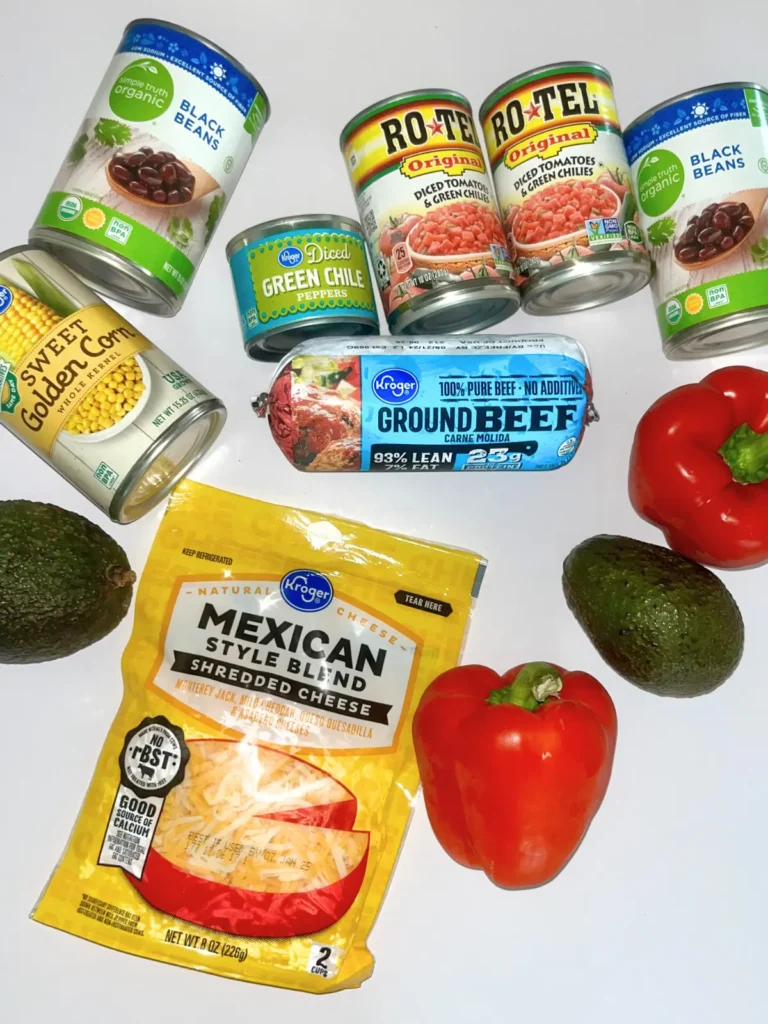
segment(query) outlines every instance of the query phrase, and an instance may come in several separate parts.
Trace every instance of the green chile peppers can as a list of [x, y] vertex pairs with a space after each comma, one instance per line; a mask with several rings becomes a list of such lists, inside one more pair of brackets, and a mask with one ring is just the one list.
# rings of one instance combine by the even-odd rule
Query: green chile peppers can
[[232, 274], [246, 352], [256, 359], [277, 359], [301, 342], [318, 337], [375, 335], [379, 333], [379, 324], [361, 227], [353, 220], [339, 216], [316, 214], [269, 221], [245, 230], [233, 238], [226, 248]]
[[172, 316], [179, 311], [221, 216], [270, 113], [269, 103], [257, 80], [231, 56], [207, 40], [174, 24], [143, 18], [128, 25], [104, 79], [88, 109], [31, 230], [30, 241], [47, 249], [106, 296], [155, 315]]

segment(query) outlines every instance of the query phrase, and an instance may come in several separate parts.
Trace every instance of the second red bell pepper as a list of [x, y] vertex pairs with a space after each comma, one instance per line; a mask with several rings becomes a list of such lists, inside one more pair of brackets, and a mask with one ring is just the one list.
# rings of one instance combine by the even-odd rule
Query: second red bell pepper
[[643, 416], [637, 428], [630, 462], [629, 491], [636, 512], [662, 529], [671, 548], [694, 561], [721, 568], [744, 568], [768, 561], [768, 372], [745, 366], [733, 366], [714, 371], [697, 384], [681, 386], [658, 399]]
[[454, 860], [468, 867], [482, 869], [495, 884], [507, 888], [524, 888], [547, 883], [562, 869], [580, 843], [605, 794], [611, 772], [617, 733], [616, 712], [609, 694], [594, 677], [582, 672], [568, 672], [547, 663], [531, 663], [511, 669], [503, 677], [483, 666], [461, 666], [439, 676], [425, 692], [414, 717], [414, 742], [428, 815], [438, 841]]

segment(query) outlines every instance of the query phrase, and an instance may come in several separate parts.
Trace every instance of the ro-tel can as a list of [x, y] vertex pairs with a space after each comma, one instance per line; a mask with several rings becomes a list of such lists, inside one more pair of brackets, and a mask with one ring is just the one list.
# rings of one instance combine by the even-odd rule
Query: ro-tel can
[[306, 339], [339, 335], [354, 336], [379, 334], [379, 323], [361, 228], [356, 221], [333, 215], [314, 214], [274, 220], [246, 229], [231, 240], [226, 249], [232, 274], [246, 352], [256, 359], [275, 359]]
[[168, 317], [178, 312], [224, 208], [235, 187], [270, 111], [268, 101], [257, 80], [229, 55], [204, 38], [168, 22], [144, 19], [128, 24], [119, 47], [30, 232], [30, 241], [45, 247], [106, 295], [142, 310]]
[[592, 380], [586, 353], [578, 343], [563, 335], [489, 335], [466, 338], [439, 337], [401, 340], [379, 339], [309, 341], [293, 351], [278, 366], [270, 390], [253, 401], [256, 413], [267, 417], [275, 441], [294, 468], [309, 472], [358, 471], [400, 472], [475, 471], [508, 472], [557, 469], [567, 464], [576, 454], [586, 425], [598, 417], [592, 405]]
[[630, 185], [629, 170], [609, 73], [599, 65], [579, 62], [548, 65], [525, 73], [500, 86], [482, 104], [480, 114], [510, 252], [516, 261], [524, 311], [533, 314], [557, 314], [589, 308], [625, 297], [645, 286], [651, 276], [651, 264], [636, 222], [636, 205]]
[[157, 504], [216, 440], [227, 416], [222, 403], [151, 343], [50, 254], [34, 247], [19, 247], [0, 254], [0, 422], [117, 523], [135, 521]]
[[768, 326], [768, 217], [764, 209], [768, 192], [768, 92], [760, 85], [744, 82], [715, 85], [675, 97], [644, 114], [629, 126], [625, 135], [642, 225], [656, 266], [652, 286], [665, 355], [673, 359], [721, 354], [765, 343]]
[[511, 279], [512, 268], [493, 192], [468, 101], [459, 94], [443, 90], [424, 90], [396, 96], [371, 106], [350, 121], [341, 133], [341, 143], [375, 270], [388, 323], [392, 334], [468, 333], [490, 326], [513, 314], [519, 306], [519, 295]]

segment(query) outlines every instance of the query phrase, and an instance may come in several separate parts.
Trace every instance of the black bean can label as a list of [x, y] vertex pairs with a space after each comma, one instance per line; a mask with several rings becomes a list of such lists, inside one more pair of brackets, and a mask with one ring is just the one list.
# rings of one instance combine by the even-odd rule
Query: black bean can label
[[768, 306], [768, 91], [744, 82], [706, 88], [664, 104], [630, 124], [625, 136], [639, 205], [640, 223], [649, 244], [656, 271], [652, 283], [659, 326], [666, 354], [674, 357], [728, 351], [758, 343], [764, 335]]
[[[221, 50], [176, 26], [147, 20], [129, 25], [96, 96], [89, 107], [31, 231], [31, 239], [51, 241], [50, 231], [76, 237], [83, 245], [62, 249], [65, 260], [69, 252], [96, 247], [114, 254], [138, 269], [133, 287], [120, 292], [118, 283], [106, 292], [133, 305], [149, 308], [140, 293], [153, 285], [165, 298], [166, 309], [150, 308], [152, 312], [175, 312], [180, 307], [228, 200], [235, 187], [269, 113], [268, 101], [255, 80]], [[89, 260], [88, 277], [100, 284], [114, 277], [115, 260], [105, 260], [101, 267]]]

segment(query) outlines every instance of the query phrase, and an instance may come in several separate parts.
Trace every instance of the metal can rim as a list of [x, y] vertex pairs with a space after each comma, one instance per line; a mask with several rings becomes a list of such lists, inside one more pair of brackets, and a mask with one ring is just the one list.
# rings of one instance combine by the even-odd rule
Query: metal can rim
[[[0, 262], [19, 254], [29, 251], [35, 251], [43, 253], [56, 260], [57, 258], [50, 253], [41, 246], [29, 243], [9, 248], [0, 252]], [[62, 263], [58, 259], [57, 262]]]
[[752, 336], [754, 339], [747, 344], [714, 349], [704, 352], [695, 350], [691, 352], [689, 348], [690, 344], [709, 337], [716, 338], [734, 326], [747, 325], [752, 322], [759, 324], [762, 320], [764, 327], [768, 317], [768, 305], [734, 312], [700, 324], [693, 324], [674, 335], [662, 339], [662, 346], [665, 356], [672, 361], [723, 356], [764, 346], [764, 330]]
[[350, 336], [357, 338], [380, 336], [380, 326], [377, 312], [366, 315], [342, 317], [336, 316], [308, 317], [306, 321], [276, 327], [252, 338], [244, 344], [244, 349], [249, 358], [259, 361], [273, 361], [281, 359], [301, 345], [318, 341], [334, 341], [347, 336], [346, 334], [321, 335], [319, 339], [305, 338], [295, 342], [288, 348], [283, 351], [270, 349], [262, 344], [300, 330], [305, 332], [319, 328], [344, 324], [345, 329], [350, 325], [371, 328]]
[[[481, 334], [489, 327], [501, 322], [515, 314], [521, 308], [521, 292], [511, 279], [497, 279], [489, 278], [459, 283], [417, 296], [411, 307], [392, 324], [388, 314], [387, 321], [392, 337], [398, 340], [404, 337], [415, 337], [419, 332], [412, 333], [408, 328], [433, 313], [453, 307], [459, 308], [467, 301], [479, 302], [484, 301], [506, 301], [510, 308], [500, 316], [488, 319], [478, 316], [476, 323], [457, 330], [445, 331], [449, 335], [471, 335], [477, 333]], [[498, 292], [497, 295], [482, 295], [482, 292]]]
[[248, 227], [232, 237], [226, 246], [226, 254], [228, 261], [238, 251], [257, 241], [282, 230], [300, 230], [313, 227], [346, 230], [359, 235], [363, 238], [362, 227], [356, 220], [341, 215], [325, 214], [308, 214], [277, 218]]
[[543, 65], [533, 68], [523, 73], [514, 76], [494, 89], [479, 106], [478, 116], [482, 122], [489, 109], [498, 99], [500, 95], [521, 84], [530, 77], [541, 78], [547, 73], [561, 70], [586, 68], [599, 72], [613, 88], [613, 80], [609, 71], [603, 66], [591, 61], [563, 61]]
[[144, 18], [139, 17], [131, 20], [124, 28], [122, 38], [124, 39], [129, 30], [140, 24], [148, 24], [173, 29], [207, 46], [226, 59], [242, 73], [256, 88], [263, 97], [265, 102], [265, 110], [264, 125], [268, 121], [271, 114], [271, 104], [266, 92], [259, 81], [240, 61], [235, 58], [226, 50], [206, 37], [177, 23], [165, 20], [150, 17]]
[[[111, 301], [121, 302], [136, 310], [164, 317], [173, 317], [180, 311], [188, 292], [182, 292], [179, 296], [149, 270], [120, 253], [116, 253], [92, 239], [87, 239], [71, 233], [64, 228], [35, 225], [30, 230], [30, 244], [58, 261], [67, 271], [75, 276], [92, 291]], [[148, 294], [158, 299], [162, 306], [156, 304], [150, 305], [133, 295], [130, 299], [124, 294], [118, 294], [110, 282], [104, 279], [97, 280], [82, 269], [76, 270], [59, 254], [59, 248], [81, 253], [110, 268], [120, 275], [145, 288], [144, 294]], [[51, 232], [58, 237], [50, 237]]]
[[633, 119], [622, 131], [625, 135], [658, 112], [673, 103], [682, 102], [718, 89], [734, 88], [739, 89], [753, 88], [766, 93], [766, 87], [754, 82], [738, 81], [717, 83], [689, 90], [671, 97], [659, 103]]
[[373, 114], [378, 111], [384, 112], [401, 103], [422, 98], [426, 99], [434, 97], [457, 101], [466, 106], [472, 116], [473, 110], [468, 98], [457, 91], [441, 88], [425, 88], [407, 91], [389, 96], [365, 107], [350, 119], [341, 130], [339, 140], [342, 151], [352, 133]]
[[[178, 483], [187, 476], [194, 466], [211, 448], [219, 436], [227, 420], [227, 410], [222, 400], [212, 394], [208, 399], [190, 409], [175, 425], [175, 429], [170, 429], [160, 434], [150, 446], [142, 452], [115, 493], [107, 513], [112, 521], [123, 524], [137, 521], [163, 501]], [[156, 500], [134, 520], [123, 520], [120, 516], [128, 498], [139, 481], [172, 444], [196, 423], [214, 415], [218, 417], [215, 429], [203, 445], [186, 463], [177, 465], [170, 480], [161, 490]]]

